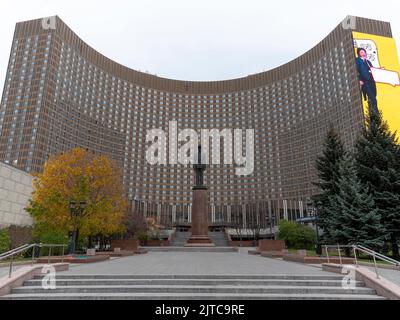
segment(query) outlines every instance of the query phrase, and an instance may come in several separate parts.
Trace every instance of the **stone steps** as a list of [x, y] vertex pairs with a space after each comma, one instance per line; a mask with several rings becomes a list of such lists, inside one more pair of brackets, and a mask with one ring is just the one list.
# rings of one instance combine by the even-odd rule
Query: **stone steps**
[[[228, 247], [229, 245], [228, 241], [224, 232], [209, 232], [209, 236], [216, 246], [217, 247]], [[171, 244], [172, 247], [183, 247], [186, 245], [187, 241], [191, 236], [191, 232], [177, 232]]]
[[[114, 274], [116, 275], [108, 274], [66, 274], [61, 273], [56, 276], [56, 280], [65, 279], [97, 279], [101, 280], [106, 279], [155, 279], [153, 280], [162, 279], [174, 280], [177, 279], [184, 279], [188, 280], [197, 279], [212, 279], [223, 280], [227, 279], [240, 280], [244, 279], [247, 280], [307, 280], [333, 280], [340, 281], [344, 278], [342, 276], [334, 275], [286, 275], [202, 275], [198, 274], [192, 275], [182, 275], [184, 274], [176, 275], [144, 275]], [[43, 279], [39, 276], [33, 279], [37, 280]]]
[[185, 247], [171, 246], [167, 247], [145, 247], [144, 249], [149, 252], [200, 252], [217, 253], [238, 252], [238, 248], [234, 247]]
[[[126, 285], [93, 285], [89, 286], [85, 285], [79, 286], [80, 285], [57, 286], [56, 289], [52, 289], [50, 293], [73, 293], [77, 294], [82, 293], [152, 293], [169, 293], [173, 294], [188, 293], [208, 293], [212, 294], [221, 293], [229, 294], [231, 293], [254, 294], [285, 294], [290, 292], [292, 294], [345, 294], [374, 295], [375, 291], [369, 288], [361, 287], [353, 289], [344, 289], [340, 287], [304, 286], [265, 286], [253, 285], [249, 286], [239, 285], [241, 286], [233, 285], [195, 285], [190, 285]], [[45, 294], [50, 291], [39, 286], [23, 286], [12, 290], [12, 294]]]
[[357, 281], [354, 288], [346, 289], [341, 286], [342, 277], [337, 275], [308, 276], [278, 275], [163, 275], [105, 275], [97, 274], [85, 275], [62, 273], [56, 275], [56, 288], [52, 290], [42, 288], [42, 276], [24, 282], [23, 286], [13, 289], [11, 294], [1, 297], [0, 299], [23, 300], [70, 300], [74, 299], [91, 300], [115, 299], [144, 300], [298, 300], [302, 299], [353, 300], [368, 300], [385, 299], [376, 295], [375, 290], [365, 287], [363, 283]]
[[[235, 285], [242, 286], [288, 286], [311, 287], [315, 287], [319, 286], [326, 287], [341, 287], [343, 283], [339, 280], [289, 280], [281, 279], [257, 280], [235, 279], [100, 279], [68, 279], [64, 280], [56, 279], [56, 286], [94, 286], [99, 285], [103, 286], [136, 285], [161, 286], [165, 285], [172, 286], [218, 286], [231, 286]], [[43, 284], [41, 279], [35, 279], [24, 282], [24, 287], [39, 287]], [[358, 281], [356, 283], [356, 287], [366, 287], [362, 282]]]
[[210, 238], [217, 247], [228, 247], [229, 245], [226, 235], [224, 232], [210, 232], [209, 235]]
[[0, 301], [5, 299], [10, 300], [174, 300], [199, 300], [203, 301], [208, 300], [282, 300], [386, 300], [382, 297], [371, 295], [334, 294], [292, 294], [288, 293], [284, 295], [280, 294], [212, 294], [196, 294], [190, 293], [180, 294], [160, 293], [156, 294], [138, 293], [134, 295], [130, 293], [114, 293], [111, 295], [108, 293], [83, 293], [77, 294], [57, 293], [53, 294], [49, 293], [38, 296], [37, 294], [14, 295], [16, 294], [9, 295], [5, 298], [0, 297]]
[[171, 247], [184, 247], [191, 235], [191, 233], [187, 232], [177, 232], [175, 235], [174, 239], [172, 240]]

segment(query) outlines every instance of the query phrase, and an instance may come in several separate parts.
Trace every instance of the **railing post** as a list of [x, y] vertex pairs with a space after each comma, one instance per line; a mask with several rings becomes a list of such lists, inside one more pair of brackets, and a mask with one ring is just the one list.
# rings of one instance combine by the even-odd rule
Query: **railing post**
[[340, 265], [342, 266], [343, 265], [342, 262], [341, 252], [340, 249], [341, 251], [340, 246], [338, 243], [338, 249], [339, 257]]
[[357, 254], [356, 250], [356, 246], [353, 245], [354, 259], [355, 257], [356, 266], [358, 267], [359, 266], [358, 263]]
[[35, 246], [33, 246], [32, 249], [32, 258], [31, 265], [32, 267], [34, 263], [35, 251]]
[[50, 264], [50, 260], [51, 252], [52, 247], [50, 246], [49, 247], [48, 261], [48, 264]]
[[380, 279], [378, 272], [377, 263], [376, 264], [375, 252], [373, 255], [375, 270], [377, 278], [378, 279]]
[[65, 244], [63, 244], [62, 247], [62, 258], [61, 262], [62, 264], [64, 260], [65, 248]]
[[330, 263], [330, 260], [328, 251], [328, 247], [326, 246], [325, 245], [325, 249], [327, 257], [327, 262]]
[[12, 271], [13, 263], [14, 256], [12, 254], [11, 258], [9, 270], [9, 278], [11, 278]]

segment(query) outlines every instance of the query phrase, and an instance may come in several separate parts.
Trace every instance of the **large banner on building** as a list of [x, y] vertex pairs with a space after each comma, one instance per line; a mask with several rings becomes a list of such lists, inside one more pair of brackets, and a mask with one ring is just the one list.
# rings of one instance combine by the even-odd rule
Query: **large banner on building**
[[384, 120], [388, 122], [389, 127], [392, 132], [397, 131], [397, 135], [400, 139], [400, 67], [395, 40], [391, 38], [368, 34], [353, 32], [354, 45], [356, 56], [356, 63], [358, 74], [358, 79], [363, 97], [364, 112], [368, 114], [368, 101], [372, 101], [382, 113]]

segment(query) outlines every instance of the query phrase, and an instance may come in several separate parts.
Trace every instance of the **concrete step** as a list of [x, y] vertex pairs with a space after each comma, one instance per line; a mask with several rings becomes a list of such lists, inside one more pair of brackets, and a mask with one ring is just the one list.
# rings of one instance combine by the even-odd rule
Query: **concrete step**
[[368, 288], [345, 289], [340, 287], [324, 287], [320, 286], [316, 287], [302, 286], [239, 286], [235, 285], [231, 286], [221, 286], [186, 285], [188, 286], [178, 285], [173, 286], [167, 285], [162, 286], [160, 285], [120, 285], [116, 286], [112, 285], [94, 285], [92, 286], [58, 286], [51, 290], [36, 286], [32, 287], [26, 286], [13, 289], [11, 294], [45, 294], [49, 292], [56, 293], [73, 293], [77, 294], [82, 293], [151, 293], [155, 294], [164, 293], [178, 294], [183, 293], [207, 293], [211, 294], [222, 293], [230, 294], [230, 293], [253, 294], [341, 294], [376, 295], [375, 290]]
[[142, 248], [150, 252], [209, 252], [213, 253], [234, 252], [238, 252], [238, 248], [234, 247], [185, 247], [182, 245], [181, 247], [177, 246], [161, 247], [148, 247]]
[[[222, 279], [217, 279], [213, 280], [207, 279], [63, 279], [65, 280], [56, 279], [56, 286], [94, 286], [99, 285], [103, 286], [134, 285], [150, 285], [154, 286], [158, 285], [181, 286], [185, 286], [189, 285], [194, 286], [219, 286], [230, 286], [234, 285], [241, 286], [298, 286], [302, 287], [306, 286], [313, 287], [341, 287], [343, 282], [336, 280], [284, 280], [280, 279], [274, 280], [268, 280]], [[26, 282], [22, 285], [30, 287], [42, 287], [42, 279], [34, 279]], [[358, 281], [354, 284], [358, 287], [365, 287], [364, 283]]]
[[[228, 247], [229, 245], [228, 241], [224, 232], [211, 232], [208, 234], [210, 238], [214, 243], [217, 247]], [[191, 237], [191, 233], [189, 232], [177, 232], [171, 244], [172, 247], [184, 247], [187, 242], [187, 240]]]
[[155, 294], [147, 293], [111, 293], [78, 293], [49, 293], [40, 295], [36, 294], [13, 294], [6, 296], [0, 298], [0, 300], [229, 300], [313, 300], [387, 300], [381, 296], [371, 295], [337, 294], [293, 294], [289, 293], [283, 294], [253, 294], [231, 293], [217, 293], [213, 294], [205, 293], [183, 293], [171, 295], [171, 293], [159, 293]]
[[[115, 274], [117, 275], [105, 274], [68, 274], [58, 273], [56, 277], [57, 280], [64, 279], [134, 279], [154, 279], [152, 280], [161, 279], [185, 279], [189, 280], [196, 279], [221, 280], [225, 279], [242, 280], [240, 279], [249, 280], [320, 280], [324, 281], [331, 280], [341, 281], [343, 277], [339, 275], [269, 275], [197, 275], [131, 275]], [[42, 276], [37, 276], [33, 279], [42, 279]]]
[[332, 299], [337, 300], [377, 300], [384, 299], [376, 295], [375, 290], [365, 287], [362, 282], [357, 281], [355, 287], [351, 289], [342, 288], [342, 276], [338, 275], [232, 275], [129, 275], [75, 274], [61, 273], [56, 275], [56, 288], [52, 290], [42, 288], [42, 275], [24, 283], [23, 286], [13, 289], [11, 294], [0, 298], [1, 299], [21, 300], [76, 299], [94, 300], [109, 299], [150, 300], [268, 300]]

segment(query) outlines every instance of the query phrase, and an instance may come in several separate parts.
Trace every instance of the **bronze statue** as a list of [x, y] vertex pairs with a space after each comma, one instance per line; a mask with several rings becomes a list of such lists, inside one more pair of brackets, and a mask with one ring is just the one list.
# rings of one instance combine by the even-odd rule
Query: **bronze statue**
[[206, 169], [206, 165], [202, 163], [201, 145], [199, 145], [198, 148], [198, 163], [194, 165], [194, 168], [196, 176], [196, 182], [195, 187], [198, 188], [205, 188], [204, 181], [204, 172]]

